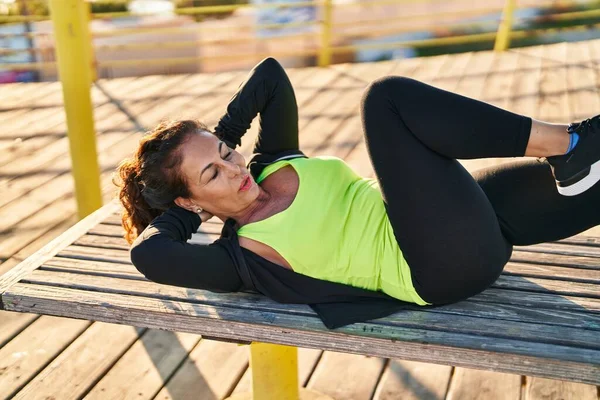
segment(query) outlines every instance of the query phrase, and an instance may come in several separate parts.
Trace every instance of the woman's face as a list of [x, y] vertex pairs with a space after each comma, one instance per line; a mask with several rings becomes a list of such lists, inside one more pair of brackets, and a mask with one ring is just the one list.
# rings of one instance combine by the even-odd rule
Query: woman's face
[[[224, 219], [238, 215], [248, 208], [259, 195], [259, 189], [246, 167], [245, 159], [241, 154], [232, 149], [210, 132], [200, 131], [198, 133], [190, 135], [187, 140], [183, 143], [181, 151], [182, 159], [181, 170], [184, 175], [192, 196], [187, 199], [180, 197], [176, 200], [176, 204], [191, 211], [195, 211], [197, 206], [218, 217]], [[251, 186], [244, 191], [240, 191], [240, 186], [247, 176]]]

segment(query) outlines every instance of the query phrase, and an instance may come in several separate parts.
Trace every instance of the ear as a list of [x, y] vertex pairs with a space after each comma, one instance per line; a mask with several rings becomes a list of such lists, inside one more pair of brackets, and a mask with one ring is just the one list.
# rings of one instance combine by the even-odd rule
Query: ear
[[176, 205], [189, 211], [196, 212], [194, 211], [196, 207], [189, 199], [186, 199], [182, 197], [177, 197], [174, 201]]

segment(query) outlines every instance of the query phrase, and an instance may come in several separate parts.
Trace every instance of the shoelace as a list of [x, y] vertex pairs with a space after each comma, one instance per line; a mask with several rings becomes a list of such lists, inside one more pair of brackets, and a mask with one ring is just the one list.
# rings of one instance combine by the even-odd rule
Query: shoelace
[[600, 121], [600, 115], [597, 115], [597, 116], [590, 118], [584, 120], [579, 123], [571, 123], [567, 129], [569, 133], [577, 132], [579, 134], [584, 132], [582, 131], [587, 131], [592, 128], [592, 125], [595, 121], [595, 123], [599, 123]]

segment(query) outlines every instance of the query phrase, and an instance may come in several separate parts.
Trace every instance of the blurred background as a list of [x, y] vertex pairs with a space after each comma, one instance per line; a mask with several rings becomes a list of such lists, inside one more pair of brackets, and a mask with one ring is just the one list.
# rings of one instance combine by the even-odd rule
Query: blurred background
[[[97, 78], [247, 70], [266, 56], [274, 56], [286, 67], [301, 67], [351, 62], [368, 62], [492, 49], [507, 0], [459, 0], [451, 1], [429, 0], [326, 0], [312, 1], [290, 0], [96, 0], [89, 2], [90, 27]], [[48, 0], [0, 0], [0, 83], [57, 80], [52, 24], [50, 20]], [[510, 48], [552, 43], [586, 40], [600, 37], [600, 0], [519, 0], [512, 12]]]

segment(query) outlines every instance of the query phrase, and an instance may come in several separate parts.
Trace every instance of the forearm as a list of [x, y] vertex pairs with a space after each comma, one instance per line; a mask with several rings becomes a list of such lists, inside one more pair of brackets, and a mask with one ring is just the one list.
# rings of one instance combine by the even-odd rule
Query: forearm
[[296, 100], [293, 88], [285, 71], [275, 59], [270, 57], [263, 60], [252, 69], [248, 76], [231, 99], [227, 107], [227, 111], [221, 118], [215, 129], [215, 133], [232, 148], [241, 145], [241, 138], [249, 128], [253, 119], [260, 113], [260, 127], [259, 134], [254, 151], [256, 153], [274, 153], [298, 148], [298, 116]]
[[234, 263], [226, 250], [218, 244], [201, 245], [186, 243], [197, 230], [200, 225], [200, 219], [198, 215], [178, 207], [173, 207], [154, 220], [134, 242], [130, 251], [131, 260], [135, 267], [150, 280], [159, 283], [183, 287], [203, 289], [219, 292], [229, 292], [239, 290], [242, 285]]

